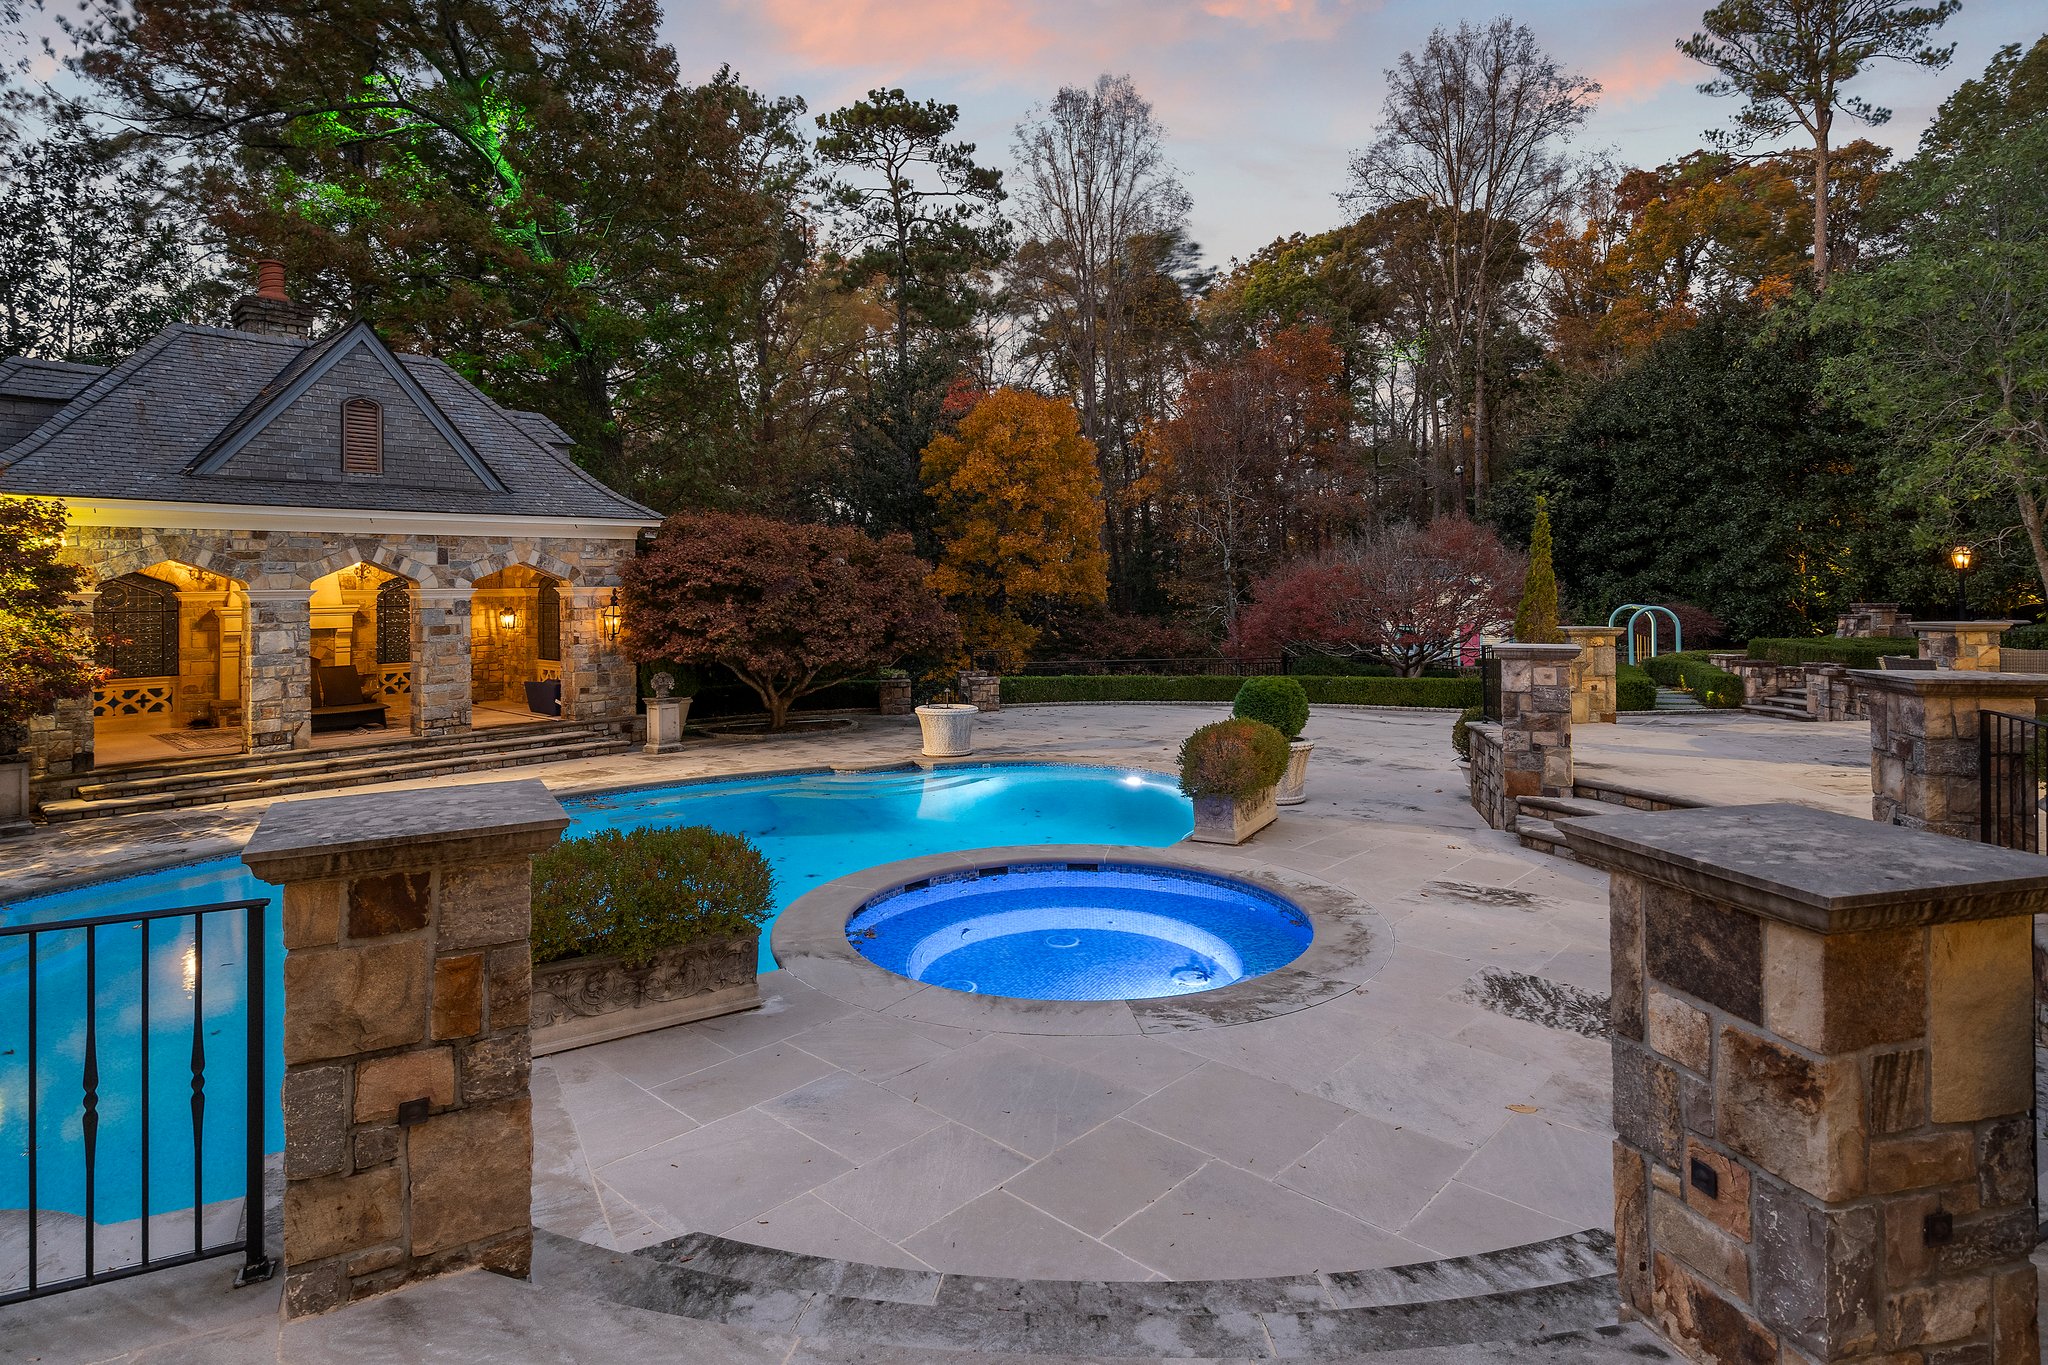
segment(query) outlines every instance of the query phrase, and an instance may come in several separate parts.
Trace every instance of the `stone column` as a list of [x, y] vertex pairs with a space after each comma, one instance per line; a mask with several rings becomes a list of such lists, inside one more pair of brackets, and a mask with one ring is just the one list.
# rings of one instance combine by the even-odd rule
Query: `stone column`
[[602, 617], [617, 590], [614, 586], [576, 586], [562, 590], [562, 645], [563, 719], [581, 722], [606, 721], [629, 723], [634, 715], [635, 671], [616, 641], [606, 639]]
[[2023, 623], [2016, 620], [1912, 622], [1908, 627], [1919, 639], [1919, 658], [1935, 660], [1940, 668], [1964, 671], [1996, 672], [2000, 670], [2000, 638], [2006, 629]]
[[1579, 645], [1510, 644], [1493, 647], [1492, 654], [1500, 662], [1503, 794], [1509, 804], [1524, 795], [1570, 796], [1574, 790], [1571, 753], [1572, 693], [1569, 680], [1571, 665], [1580, 653]]
[[304, 587], [281, 589], [248, 589], [245, 593], [248, 614], [243, 655], [243, 722], [246, 749], [252, 753], [310, 747], [312, 738], [310, 712], [312, 703], [310, 590]]
[[2032, 1086], [2030, 916], [2048, 908], [2048, 860], [1788, 804], [1573, 819], [1559, 825], [1577, 858], [1610, 869], [1617, 1268], [1623, 1302], [1694, 1360], [1722, 1365], [1860, 1361], [1875, 1365], [2037, 1365]]
[[1946, 671], [1914, 672], [1848, 671], [1861, 692], [1871, 727], [1872, 820], [1973, 840], [1978, 838], [1981, 795], [1980, 716], [1990, 711], [2033, 719], [2039, 698], [2048, 696], [2048, 678], [2031, 675]]
[[568, 818], [540, 781], [292, 801], [271, 806], [242, 856], [255, 875], [284, 887], [284, 1317], [310, 1316], [407, 1283], [477, 1266], [524, 1277], [531, 1255], [530, 858], [556, 842]]
[[1838, 663], [1803, 664], [1808, 712], [1817, 721], [1841, 721], [1861, 718], [1863, 714], [1862, 704], [1847, 666]]
[[1561, 630], [1569, 642], [1580, 647], [1581, 653], [1570, 666], [1571, 716], [1573, 724], [1615, 723], [1617, 714], [1618, 628], [1595, 626], [1562, 626]]
[[414, 735], [426, 738], [467, 732], [471, 725], [471, 610], [473, 590], [467, 587], [413, 589], [413, 688], [411, 728]]
[[957, 678], [961, 702], [975, 705], [982, 712], [1001, 711], [1000, 690], [1000, 676], [994, 673], [975, 670], [961, 671]]

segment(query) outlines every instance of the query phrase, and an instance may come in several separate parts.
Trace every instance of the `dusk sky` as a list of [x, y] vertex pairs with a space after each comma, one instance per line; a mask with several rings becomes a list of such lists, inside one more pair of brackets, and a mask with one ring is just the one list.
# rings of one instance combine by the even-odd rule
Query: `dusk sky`
[[[702, 79], [727, 62], [758, 90], [804, 96], [814, 113], [842, 105], [876, 86], [901, 86], [913, 96], [959, 104], [964, 136], [980, 144], [982, 160], [1008, 168], [1011, 130], [1026, 111], [1065, 84], [1086, 84], [1103, 71], [1128, 72], [1156, 108], [1193, 201], [1193, 234], [1213, 264], [1252, 251], [1280, 234], [1335, 226], [1349, 152], [1369, 140], [1383, 93], [1383, 70], [1440, 24], [1489, 19], [1502, 10], [1488, 6], [1462, 11], [1410, 0], [666, 0], [666, 30], [690, 79]], [[1578, 145], [1609, 150], [1631, 164], [1657, 164], [1701, 145], [1701, 132], [1730, 118], [1738, 104], [1697, 94], [1705, 69], [1679, 55], [1673, 43], [1697, 29], [1702, 0], [1564, 0], [1509, 8], [1563, 62], [1603, 84], [1604, 94]], [[1897, 111], [1872, 137], [1909, 152], [1941, 99], [1962, 79], [1979, 73], [2000, 44], [2035, 40], [2047, 26], [2038, 0], [1968, 0], [1943, 33], [1959, 46], [1948, 71], [1927, 72], [1885, 63], [1857, 81], [1853, 92]], [[1837, 140], [1862, 134], [1852, 125]]]

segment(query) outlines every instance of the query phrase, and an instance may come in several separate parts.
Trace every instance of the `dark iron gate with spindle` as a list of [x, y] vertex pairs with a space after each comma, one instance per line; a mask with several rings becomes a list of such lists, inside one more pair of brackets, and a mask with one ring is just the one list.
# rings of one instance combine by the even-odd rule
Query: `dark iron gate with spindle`
[[1501, 662], [1490, 645], [1481, 647], [1479, 665], [1482, 689], [1481, 717], [1484, 721], [1497, 723], [1502, 720], [1502, 683]]
[[[0, 1054], [0, 1098], [17, 1111], [25, 1143], [7, 1143], [0, 1178], [9, 1194], [26, 1201], [0, 1218], [18, 1220], [25, 1236], [4, 1241], [25, 1249], [25, 1265], [0, 1263], [0, 1305], [216, 1257], [242, 1255], [237, 1284], [267, 1278], [273, 1269], [264, 1242], [264, 1150], [270, 1091], [266, 1081], [266, 898], [199, 906], [0, 926], [0, 966], [6, 1051]], [[241, 1026], [238, 1031], [217, 990], [208, 1015], [209, 942], [219, 946], [240, 948]], [[166, 1119], [151, 1087], [166, 1080], [166, 1062], [190, 1072], [171, 1087], [177, 1112]], [[238, 1034], [244, 1054], [220, 1064], [208, 1055], [208, 1039]], [[223, 1142], [222, 1110], [241, 1116], [241, 1143]], [[175, 984], [152, 980], [175, 970]]]
[[1985, 711], [1980, 713], [1979, 753], [1980, 793], [1979, 837], [1982, 842], [2035, 853], [2048, 852], [2048, 840], [2044, 840], [2044, 798], [2048, 798], [2048, 762], [2048, 725], [2036, 719]]

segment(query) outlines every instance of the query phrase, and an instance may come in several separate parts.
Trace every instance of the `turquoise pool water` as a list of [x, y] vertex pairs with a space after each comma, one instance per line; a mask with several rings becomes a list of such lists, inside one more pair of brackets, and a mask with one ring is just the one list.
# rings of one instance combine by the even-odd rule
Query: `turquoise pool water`
[[[774, 867], [777, 912], [817, 885], [878, 864], [929, 854], [992, 846], [1099, 843], [1162, 847], [1182, 839], [1192, 827], [1191, 807], [1171, 780], [1154, 774], [1086, 767], [989, 765], [946, 770], [725, 780], [568, 800], [572, 835], [604, 829], [697, 824], [748, 835]], [[150, 1079], [151, 1212], [191, 1207], [194, 1161], [190, 1080], [195, 996], [213, 1099], [207, 1104], [199, 1162], [208, 1201], [238, 1189], [244, 1127], [239, 1097], [247, 1031], [241, 996], [246, 931], [239, 914], [210, 918], [201, 952], [184, 920], [159, 924], [144, 938], [138, 927], [99, 930], [96, 1029], [101, 1085], [96, 1214], [102, 1223], [134, 1218], [140, 1209], [141, 1071], [146, 1036]], [[81, 1078], [86, 1030], [84, 933], [45, 936], [37, 956], [39, 1207], [84, 1213]], [[219, 858], [18, 901], [0, 908], [0, 923], [15, 924], [270, 896], [277, 890], [251, 877], [236, 858]], [[0, 940], [0, 1209], [25, 1207], [27, 1170], [27, 947], [23, 939]], [[269, 1078], [281, 1076], [282, 942], [275, 904], [267, 916]], [[273, 1104], [266, 1126], [267, 1151], [282, 1150], [281, 1116]], [[143, 1028], [141, 979], [149, 974], [149, 1020]], [[763, 930], [762, 969], [774, 966]]]

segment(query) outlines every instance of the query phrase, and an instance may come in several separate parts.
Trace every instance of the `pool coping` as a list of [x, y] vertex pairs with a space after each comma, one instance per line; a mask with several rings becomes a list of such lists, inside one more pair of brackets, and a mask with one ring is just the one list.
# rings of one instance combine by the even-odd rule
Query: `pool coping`
[[[1117, 845], [1037, 845], [997, 847], [924, 856], [870, 868], [812, 889], [785, 909], [771, 927], [771, 947], [778, 965], [802, 983], [859, 1008], [919, 1022], [998, 1033], [1121, 1036], [1183, 1032], [1272, 1019], [1334, 1000], [1359, 988], [1386, 966], [1395, 945], [1391, 924], [1354, 894], [1305, 873], [1267, 864], [1245, 845], [1234, 851], [1183, 842], [1161, 848]], [[846, 940], [845, 925], [873, 896], [912, 881], [989, 869], [1072, 862], [1106, 863], [1235, 877], [1292, 901], [1310, 917], [1315, 937], [1301, 956], [1272, 972], [1205, 992], [1143, 1000], [1047, 1001], [964, 993], [912, 980], [869, 962]]]

